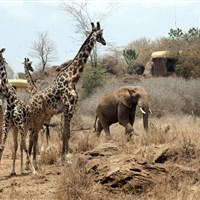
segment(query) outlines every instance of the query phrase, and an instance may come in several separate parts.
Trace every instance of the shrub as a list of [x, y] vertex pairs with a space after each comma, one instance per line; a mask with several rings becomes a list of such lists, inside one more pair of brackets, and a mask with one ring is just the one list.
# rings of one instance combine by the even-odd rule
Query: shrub
[[181, 53], [179, 57], [179, 59], [176, 68], [177, 75], [181, 76], [185, 78], [192, 77], [196, 78], [200, 77], [200, 72], [199, 68], [200, 58], [199, 56], [200, 52], [200, 47], [199, 42], [200, 42], [199, 38], [194, 38], [193, 40], [188, 43], [188, 45], [186, 45], [184, 49]]
[[83, 80], [83, 90], [81, 98], [84, 99], [90, 97], [92, 93], [93, 93], [96, 88], [101, 87], [105, 84], [108, 77], [108, 75], [106, 73], [105, 69], [104, 69], [100, 67], [96, 67], [98, 68], [87, 69], [85, 70]]
[[192, 79], [186, 80], [182, 78], [174, 78], [170, 77], [166, 78], [161, 77], [159, 78], [143, 79], [142, 84], [150, 95], [150, 105], [153, 112], [154, 110], [154, 114], [160, 115], [167, 114], [189, 114], [189, 115], [193, 114], [199, 116], [200, 114], [200, 104], [197, 102], [200, 102], [200, 95], [199, 91], [200, 83], [199, 79]]
[[154, 116], [159, 117], [169, 114], [174, 114], [178, 115], [185, 114], [191, 115], [200, 116], [200, 94], [199, 90], [200, 84], [200, 79], [190, 79], [186, 80], [182, 78], [164, 77], [159, 77], [155, 78], [141, 79], [141, 82], [135, 82], [133, 81], [128, 83], [124, 83], [119, 80], [112, 80], [107, 83], [103, 88], [99, 88], [96, 93], [89, 98], [81, 102], [81, 110], [82, 114], [86, 115], [90, 115], [94, 116], [95, 112], [96, 106], [101, 96], [118, 88], [122, 86], [129, 85], [135, 86], [140, 85], [144, 87], [150, 96], [150, 107], [152, 112]]
[[192, 76], [192, 75], [191, 71], [189, 67], [183, 64], [177, 64], [175, 68], [176, 75], [187, 79], [188, 78]]

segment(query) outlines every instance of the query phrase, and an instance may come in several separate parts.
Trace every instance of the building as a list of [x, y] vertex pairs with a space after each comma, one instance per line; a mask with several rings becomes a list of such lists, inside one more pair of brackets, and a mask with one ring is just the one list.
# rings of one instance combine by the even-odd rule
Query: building
[[175, 56], [171, 52], [167, 51], [157, 51], [152, 53], [151, 58], [147, 63], [145, 67], [144, 76], [148, 77], [155, 76], [153, 77], [164, 76], [162, 77], [170, 76], [175, 74], [175, 65], [177, 60]]

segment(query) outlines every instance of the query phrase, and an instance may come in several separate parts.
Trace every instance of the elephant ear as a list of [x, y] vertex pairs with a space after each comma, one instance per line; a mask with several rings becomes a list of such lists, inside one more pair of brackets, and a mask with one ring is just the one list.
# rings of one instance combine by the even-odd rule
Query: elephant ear
[[130, 94], [128, 89], [127, 88], [123, 88], [117, 91], [117, 96], [120, 102], [127, 107], [130, 108], [132, 107], [132, 102]]

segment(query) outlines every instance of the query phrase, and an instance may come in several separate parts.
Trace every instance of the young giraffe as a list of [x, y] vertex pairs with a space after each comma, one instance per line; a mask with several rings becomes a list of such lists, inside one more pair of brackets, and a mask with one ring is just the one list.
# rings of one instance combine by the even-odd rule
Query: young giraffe
[[[37, 90], [38, 91], [37, 87], [34, 82], [31, 75], [30, 71], [32, 72], [34, 71], [32, 65], [32, 61], [29, 60], [29, 58], [25, 58], [23, 63], [21, 63], [25, 65], [24, 66], [25, 75], [28, 85], [29, 99], [34, 97], [33, 96], [36, 94]], [[46, 120], [43, 125], [43, 132], [44, 132], [46, 128], [46, 136], [47, 146], [49, 142], [50, 133], [49, 135], [50, 129], [49, 131], [50, 122], [51, 118], [50, 118]], [[31, 155], [32, 149], [32, 140], [30, 136], [29, 138], [29, 155]], [[42, 145], [41, 149], [44, 149], [43, 144]]]
[[2, 130], [3, 132], [3, 136], [2, 141], [0, 147], [0, 159], [1, 161], [2, 154], [4, 149], [7, 136], [10, 127], [14, 128], [13, 132], [14, 144], [13, 165], [12, 172], [11, 170], [11, 175], [15, 175], [15, 167], [16, 153], [18, 146], [17, 141], [18, 129], [21, 135], [21, 146], [20, 144], [21, 150], [21, 171], [22, 175], [24, 173], [23, 166], [23, 150], [25, 151], [33, 173], [36, 174], [35, 168], [33, 166], [30, 161], [30, 159], [26, 145], [25, 138], [27, 130], [28, 129], [24, 126], [29, 116], [28, 107], [26, 107], [24, 103], [22, 103], [18, 97], [17, 97], [15, 89], [8, 83], [8, 80], [5, 65], [5, 60], [2, 55], [5, 50], [6, 49], [1, 49], [0, 52], [0, 74], [2, 87], [2, 91], [3, 95], [7, 102], [7, 106], [5, 111], [4, 113], [3, 126]]
[[32, 72], [34, 71], [32, 65], [32, 61], [28, 61], [30, 60], [27, 58], [25, 58], [23, 63], [21, 63], [25, 65], [24, 66], [25, 75], [28, 85], [28, 90], [30, 97], [28, 98], [30, 98], [37, 92], [37, 88], [33, 80], [32, 79], [32, 75], [31, 77], [30, 71]]
[[38, 133], [44, 121], [48, 118], [63, 112], [64, 114], [64, 126], [62, 136], [62, 143], [63, 141], [62, 150], [62, 161], [65, 161], [67, 155], [69, 150], [70, 125], [71, 119], [72, 119], [75, 107], [78, 100], [78, 95], [75, 87], [83, 71], [84, 67], [91, 52], [96, 42], [101, 43], [103, 45], [107, 45], [103, 37], [103, 29], [100, 29], [100, 23], [98, 23], [96, 28], [92, 22], [92, 30], [81, 47], [74, 59], [65, 67], [61, 70], [54, 81], [54, 83], [44, 90], [39, 92], [30, 99], [30, 104], [31, 112], [34, 117], [34, 125], [32, 130], [33, 144], [34, 142], [33, 163], [36, 168], [36, 147], [38, 137]]

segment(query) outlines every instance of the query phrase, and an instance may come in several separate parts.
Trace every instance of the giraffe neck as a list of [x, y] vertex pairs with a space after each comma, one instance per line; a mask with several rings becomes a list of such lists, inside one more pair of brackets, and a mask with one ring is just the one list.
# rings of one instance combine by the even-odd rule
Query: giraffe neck
[[28, 84], [28, 90], [31, 95], [33, 95], [37, 92], [37, 88], [33, 81], [32, 77], [29, 70], [28, 69], [26, 65], [26, 63], [24, 63], [24, 67], [26, 79]]
[[74, 59], [60, 72], [67, 72], [67, 76], [70, 78], [73, 83], [77, 83], [83, 71], [85, 65], [91, 52], [94, 47], [96, 41], [95, 40], [93, 36], [93, 32], [90, 33], [90, 34], [82, 45], [80, 49]]
[[5, 64], [6, 66], [6, 63], [4, 59], [1, 54], [0, 61], [0, 74], [1, 80], [2, 90], [1, 88], [4, 97], [7, 99], [8, 104], [10, 104], [14, 103], [14, 99], [18, 99], [15, 93], [16, 93], [15, 90], [8, 82], [7, 74]]
[[0, 75], [1, 79], [2, 89], [8, 84], [8, 80], [5, 66], [6, 64], [4, 59], [2, 55], [1, 54], [0, 63]]

